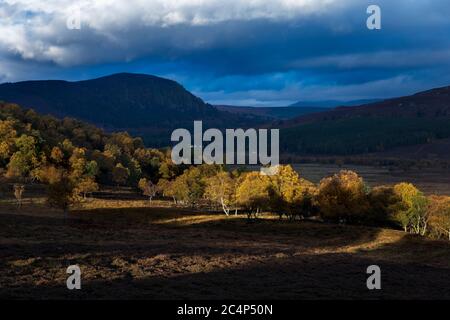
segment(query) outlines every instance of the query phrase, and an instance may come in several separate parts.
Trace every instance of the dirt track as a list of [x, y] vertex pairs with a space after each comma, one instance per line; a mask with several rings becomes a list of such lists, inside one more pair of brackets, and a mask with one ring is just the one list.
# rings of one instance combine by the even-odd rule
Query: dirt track
[[[102, 299], [106, 298], [125, 299], [257, 299], [261, 298], [290, 299], [363, 299], [386, 298], [450, 299], [450, 244], [409, 236], [397, 231], [301, 222], [261, 221], [249, 224], [242, 218], [228, 218], [202, 215], [162, 208], [97, 210], [74, 213], [67, 223], [57, 213], [45, 214], [27, 214], [26, 209], [21, 213], [3, 210], [0, 214], [0, 298], [67, 299]], [[366, 268], [373, 264], [380, 265], [382, 272], [382, 291], [369, 291], [366, 287]], [[66, 290], [66, 267], [77, 263], [82, 269], [82, 290]]]

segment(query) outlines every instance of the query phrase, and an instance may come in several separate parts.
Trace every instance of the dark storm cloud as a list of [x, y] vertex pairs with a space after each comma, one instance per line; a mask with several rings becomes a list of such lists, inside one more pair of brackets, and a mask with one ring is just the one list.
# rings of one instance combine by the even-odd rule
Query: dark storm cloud
[[[18, 80], [30, 77], [58, 77], [74, 79], [91, 77], [121, 71], [148, 72], [176, 79], [208, 101], [224, 103], [283, 104], [297, 100], [366, 98], [407, 94], [432, 87], [450, 84], [450, 49], [449, 30], [450, 2], [442, 0], [428, 1], [389, 0], [373, 1], [332, 1], [328, 7], [324, 2], [300, 8], [288, 1], [261, 1], [261, 7], [250, 7], [237, 0], [219, 6], [217, 1], [200, 1], [209, 4], [198, 16], [187, 0], [158, 15], [160, 8], [156, 6], [152, 15], [121, 4], [115, 9], [123, 11], [122, 17], [114, 17], [115, 11], [105, 13], [78, 31], [55, 27], [65, 21], [55, 15], [49, 7], [37, 8], [28, 17], [35, 23], [0, 24], [7, 36], [0, 43], [0, 52], [5, 68], [0, 73], [1, 78]], [[382, 30], [374, 31], [366, 29], [367, 5], [377, 3], [382, 9]], [[37, 28], [39, 15], [49, 26]], [[31, 35], [40, 39], [40, 44], [30, 40]], [[13, 38], [11, 29], [20, 36]], [[17, 19], [24, 19], [18, 10]], [[11, 4], [4, 12], [13, 10]], [[13, 6], [21, 7], [19, 1]]]

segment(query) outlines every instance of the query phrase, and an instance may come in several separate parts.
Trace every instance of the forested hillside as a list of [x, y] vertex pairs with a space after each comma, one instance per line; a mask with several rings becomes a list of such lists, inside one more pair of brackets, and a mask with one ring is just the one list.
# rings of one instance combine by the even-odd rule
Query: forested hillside
[[120, 185], [137, 185], [140, 178], [144, 177], [151, 180], [157, 180], [161, 177], [170, 178], [177, 169], [172, 164], [168, 155], [162, 151], [145, 148], [142, 139], [132, 137], [127, 133], [120, 133], [108, 134], [94, 126], [69, 118], [59, 120], [51, 116], [42, 116], [30, 109], [23, 109], [14, 104], [0, 103], [0, 168], [8, 178], [15, 180], [33, 180], [48, 183], [60, 180], [61, 177], [68, 176], [78, 184], [83, 185], [90, 191], [95, 188], [96, 183]]
[[450, 137], [450, 87], [444, 87], [401, 98], [391, 99], [376, 103], [355, 107], [346, 107], [338, 108], [325, 112], [311, 114], [276, 124], [283, 128], [281, 136], [283, 152], [298, 154], [358, 154], [388, 150], [395, 147], [423, 144]]

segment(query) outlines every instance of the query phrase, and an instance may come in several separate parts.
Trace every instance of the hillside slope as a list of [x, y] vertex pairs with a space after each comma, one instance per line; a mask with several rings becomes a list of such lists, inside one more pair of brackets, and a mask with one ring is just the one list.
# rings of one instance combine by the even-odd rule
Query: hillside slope
[[[189, 128], [195, 120], [203, 120], [206, 125], [220, 128], [231, 122], [244, 126], [250, 121], [238, 115], [220, 111], [192, 94], [175, 81], [149, 75], [139, 74], [121, 73], [95, 79], [75, 82], [61, 81], [30, 81], [0, 84], [0, 100], [19, 104], [24, 107], [31, 108], [40, 113], [49, 114], [59, 117], [67, 116], [90, 122], [112, 131], [127, 130], [133, 134], [142, 136], [148, 145], [155, 146], [166, 146], [170, 144], [170, 132], [175, 128]], [[254, 117], [251, 121], [258, 121]]]
[[193, 95], [174, 81], [148, 75], [122, 73], [96, 79], [76, 82], [58, 81], [30, 81], [14, 83], [8, 83], [0, 85], [0, 100], [17, 103], [25, 107], [32, 107], [40, 113], [49, 113], [59, 116], [72, 116], [98, 124], [115, 127], [140, 126], [157, 123], [161, 124], [169, 123], [175, 119], [182, 119], [200, 117], [213, 117], [218, 115], [217, 110]]
[[450, 87], [444, 87], [418, 93], [414, 95], [392, 99], [356, 107], [341, 107], [325, 112], [309, 114], [294, 119], [276, 123], [275, 126], [282, 127], [282, 149], [286, 152], [300, 154], [354, 154], [383, 151], [396, 147], [423, 144], [450, 137]]

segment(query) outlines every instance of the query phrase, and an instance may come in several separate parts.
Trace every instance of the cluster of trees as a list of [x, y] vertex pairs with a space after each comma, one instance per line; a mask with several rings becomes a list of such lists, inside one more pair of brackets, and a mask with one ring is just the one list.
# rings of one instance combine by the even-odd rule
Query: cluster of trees
[[49, 203], [65, 209], [78, 199], [98, 190], [98, 185], [137, 186], [140, 179], [144, 178], [155, 183], [161, 178], [169, 179], [178, 174], [180, 168], [171, 163], [169, 150], [145, 149], [142, 139], [132, 137], [127, 133], [106, 134], [100, 128], [69, 118], [59, 120], [53, 117], [39, 115], [32, 110], [25, 110], [14, 104], [0, 103], [0, 174], [17, 183], [19, 187], [15, 188], [16, 197], [22, 197], [24, 184], [30, 182], [40, 182], [49, 185]]
[[162, 179], [150, 188], [144, 183], [141, 189], [153, 196], [157, 193], [173, 199], [174, 203], [195, 207], [207, 207], [221, 210], [227, 215], [234, 213], [245, 213], [250, 218], [255, 218], [264, 211], [279, 214], [280, 219], [286, 217], [291, 220], [319, 217], [324, 221], [377, 226], [392, 226], [401, 227], [404, 231], [421, 235], [432, 235], [436, 237], [450, 237], [450, 202], [449, 198], [427, 197], [413, 185], [408, 183], [401, 183], [394, 186], [378, 186], [371, 189], [355, 172], [344, 170], [332, 176], [322, 179], [318, 185], [304, 179], [289, 165], [280, 165], [276, 175], [269, 176], [256, 172], [227, 171], [221, 166], [202, 165], [188, 168], [182, 174], [171, 180]]

